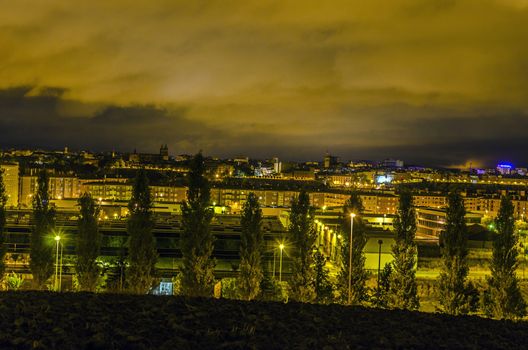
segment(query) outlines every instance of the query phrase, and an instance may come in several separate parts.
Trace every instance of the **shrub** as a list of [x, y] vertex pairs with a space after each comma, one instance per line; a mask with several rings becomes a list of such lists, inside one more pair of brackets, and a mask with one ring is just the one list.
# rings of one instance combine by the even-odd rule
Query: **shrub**
[[20, 289], [23, 284], [24, 280], [24, 277], [14, 272], [13, 272], [6, 277], [6, 286], [8, 290], [11, 290], [16, 291]]

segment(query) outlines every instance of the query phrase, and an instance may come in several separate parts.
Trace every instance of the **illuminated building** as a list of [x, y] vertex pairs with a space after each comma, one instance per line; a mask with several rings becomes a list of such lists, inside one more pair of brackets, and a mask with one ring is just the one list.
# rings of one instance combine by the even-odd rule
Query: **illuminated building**
[[162, 160], [166, 161], [170, 160], [169, 159], [168, 147], [167, 144], [160, 146], [160, 156]]
[[[183, 225], [181, 216], [167, 213], [155, 213], [153, 217], [154, 223], [153, 232], [159, 257], [156, 267], [161, 277], [171, 277], [179, 267], [181, 262], [180, 237]], [[236, 272], [232, 266], [238, 266], [240, 258], [240, 216], [227, 215], [216, 216], [211, 223], [211, 231], [215, 238], [213, 256], [216, 260], [215, 272], [221, 276], [232, 275]], [[14, 270], [18, 273], [29, 274], [28, 261], [31, 234], [30, 215], [28, 210], [13, 209], [8, 211], [7, 216], [6, 239], [5, 246], [9, 255], [14, 252], [20, 255], [16, 268], [13, 260], [7, 260], [9, 271]], [[102, 235], [101, 256], [111, 258], [118, 256], [122, 245], [126, 243], [126, 219], [121, 216], [121, 212], [112, 207], [102, 209], [103, 215], [98, 228]], [[273, 271], [273, 254], [278, 239], [286, 235], [286, 229], [276, 216], [267, 216], [262, 218], [262, 231], [264, 238], [262, 262], [263, 268], [266, 273]], [[69, 236], [73, 238], [64, 247], [65, 254], [74, 256], [77, 231], [77, 220], [78, 208], [73, 208], [68, 211], [57, 211], [58, 230], [67, 230]], [[283, 274], [289, 274], [288, 264], [289, 260], [286, 253]], [[66, 278], [70, 279], [73, 269], [69, 269], [65, 272]]]
[[276, 174], [280, 174], [282, 171], [282, 164], [279, 160], [278, 158], [273, 158], [273, 167], [274, 171]]
[[413, 196], [414, 201], [413, 204], [418, 207], [443, 208], [447, 206], [447, 199], [445, 196], [439, 195], [417, 195]]
[[508, 175], [512, 173], [513, 167], [511, 164], [507, 163], [499, 163], [496, 168], [499, 173], [503, 175]]
[[390, 184], [392, 181], [394, 177], [394, 175], [389, 173], [386, 173], [382, 174], [376, 174], [375, 179], [375, 183], [378, 184]]
[[403, 168], [404, 164], [405, 163], [401, 160], [389, 159], [384, 159], [380, 164], [381, 167], [392, 168]]
[[6, 192], [7, 197], [7, 201], [6, 205], [9, 207], [13, 207], [18, 206], [19, 202], [19, 167], [18, 163], [8, 163], [0, 165], [0, 170], [3, 171], [3, 180]]
[[338, 157], [330, 155], [327, 151], [326, 153], [323, 162], [323, 167], [326, 168], [330, 168], [336, 166], [338, 162]]
[[[430, 208], [416, 207], [417, 223], [417, 235], [428, 236], [432, 238], [439, 237], [441, 232], [446, 229], [445, 228], [447, 214], [445, 209]], [[482, 218], [482, 214], [467, 212], [465, 217], [466, 225], [476, 224], [480, 224]]]
[[[49, 182], [50, 199], [54, 200], [73, 199], [79, 198], [81, 194], [81, 183], [77, 177], [71, 176], [58, 176], [50, 175]], [[37, 175], [22, 175], [20, 178], [20, 198], [19, 202], [22, 207], [31, 207], [32, 205], [33, 196], [37, 189]]]
[[145, 163], [153, 163], [155, 164], [169, 160], [168, 149], [167, 145], [162, 145], [158, 154], [142, 153], [137, 153], [136, 149], [135, 151], [128, 156], [128, 161], [134, 164]]
[[293, 179], [302, 180], [315, 180], [315, 173], [313, 169], [305, 170], [294, 169], [292, 173], [292, 177]]

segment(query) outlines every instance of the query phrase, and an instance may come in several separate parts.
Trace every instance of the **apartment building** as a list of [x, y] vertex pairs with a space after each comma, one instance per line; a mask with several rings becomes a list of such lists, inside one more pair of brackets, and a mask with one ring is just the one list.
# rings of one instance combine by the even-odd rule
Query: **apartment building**
[[[51, 175], [49, 185], [50, 195], [50, 199], [54, 200], [71, 199], [79, 198], [81, 194], [81, 182], [76, 176], [55, 176]], [[33, 196], [37, 189], [37, 175], [21, 175], [19, 181], [19, 191], [20, 195], [19, 200], [20, 207], [31, 207], [32, 205]]]
[[3, 174], [3, 179], [6, 191], [7, 199], [6, 205], [9, 207], [14, 207], [18, 206], [19, 200], [19, 163], [6, 163], [4, 164], [0, 164], [0, 170]]
[[[417, 220], [417, 236], [421, 235], [426, 236], [439, 237], [441, 232], [445, 229], [446, 220], [447, 214], [445, 209], [418, 207], [416, 208]], [[466, 212], [465, 220], [467, 225], [478, 224], [480, 223], [483, 216], [482, 214], [470, 212]]]

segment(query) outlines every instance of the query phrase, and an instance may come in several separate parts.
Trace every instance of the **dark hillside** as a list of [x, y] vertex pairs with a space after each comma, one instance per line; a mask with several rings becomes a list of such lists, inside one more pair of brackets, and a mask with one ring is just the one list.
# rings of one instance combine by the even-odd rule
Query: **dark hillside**
[[144, 349], [148, 348], [177, 349], [199, 348], [206, 349], [243, 349], [247, 348], [266, 349], [291, 348], [317, 349], [406, 348], [524, 348], [528, 342], [528, 323], [518, 322], [497, 321], [475, 317], [454, 317], [438, 314], [343, 307], [335, 305], [327, 306], [292, 303], [286, 304], [267, 302], [243, 302], [228, 300], [204, 299], [190, 299], [179, 297], [133, 296], [125, 295], [70, 293], [56, 294], [41, 292], [0, 293], [0, 348], [81, 349]]

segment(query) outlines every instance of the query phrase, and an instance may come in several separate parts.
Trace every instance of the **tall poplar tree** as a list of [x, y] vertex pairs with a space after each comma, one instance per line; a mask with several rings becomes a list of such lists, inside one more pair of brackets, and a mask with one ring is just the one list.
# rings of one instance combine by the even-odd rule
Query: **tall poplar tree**
[[6, 192], [5, 185], [3, 179], [3, 170], [0, 170], [0, 281], [2, 281], [5, 271], [5, 264], [4, 259], [6, 251], [4, 244], [5, 242], [5, 236], [6, 214], [6, 206], [8, 198]]
[[314, 277], [313, 254], [317, 234], [314, 219], [313, 211], [310, 206], [309, 195], [305, 191], [301, 191], [299, 195], [292, 200], [289, 230], [289, 241], [292, 272], [290, 283], [291, 292], [290, 297], [294, 301], [309, 302], [313, 301], [315, 297], [314, 284]]
[[257, 197], [254, 193], [250, 193], [243, 208], [241, 220], [240, 268], [239, 285], [240, 296], [245, 300], [251, 300], [256, 298], [260, 293], [260, 287], [263, 277], [263, 273], [261, 263], [263, 244], [263, 233], [261, 229], [262, 213]]
[[442, 264], [441, 271], [438, 282], [439, 294], [439, 302], [442, 310], [447, 313], [455, 315], [464, 314], [470, 311], [470, 304], [468, 299], [467, 286], [466, 280], [468, 275], [469, 269], [467, 259], [468, 250], [467, 245], [467, 229], [465, 221], [465, 210], [463, 198], [458, 192], [451, 192], [448, 196], [448, 203], [445, 229], [440, 236], [442, 260]]
[[378, 279], [379, 280], [379, 284], [376, 290], [373, 300], [373, 306], [380, 308], [389, 308], [390, 286], [390, 281], [392, 273], [392, 263], [386, 263], [384, 267], [380, 272]]
[[392, 253], [394, 258], [393, 265], [393, 269], [391, 274], [389, 300], [389, 305], [394, 308], [414, 310], [419, 309], [419, 299], [417, 293], [417, 286], [415, 274], [417, 248], [414, 241], [416, 230], [416, 216], [413, 204], [413, 200], [411, 192], [404, 190], [400, 195], [397, 215], [394, 221], [395, 235], [395, 243], [392, 247]]
[[323, 304], [331, 303], [334, 299], [333, 294], [334, 287], [330, 280], [329, 270], [326, 266], [327, 258], [318, 250], [316, 250], [313, 255], [314, 265], [314, 282], [315, 302]]
[[493, 244], [493, 252], [491, 264], [491, 275], [488, 279], [488, 288], [484, 295], [484, 311], [489, 315], [501, 319], [514, 319], [522, 317], [526, 315], [526, 304], [521, 294], [516, 273], [518, 252], [517, 248], [518, 238], [514, 228], [514, 210], [512, 202], [509, 196], [502, 196], [499, 212], [495, 222], [498, 233], [495, 238]]
[[183, 266], [181, 272], [182, 293], [189, 296], [211, 296], [213, 292], [214, 280], [214, 272], [215, 262], [212, 257], [214, 238], [210, 228], [210, 223], [214, 214], [210, 204], [210, 189], [208, 181], [204, 176], [205, 167], [203, 155], [200, 152], [193, 157], [188, 177], [188, 184], [187, 199], [182, 206], [182, 221], [181, 248], [183, 259]]
[[152, 233], [154, 222], [152, 216], [152, 200], [147, 176], [145, 170], [141, 168], [138, 172], [134, 181], [131, 200], [129, 201], [128, 208], [130, 215], [127, 224], [127, 230], [129, 235], [128, 248], [128, 253], [129, 267], [126, 278], [129, 290], [134, 293], [140, 294], [144, 294], [148, 292], [152, 286], [156, 272], [155, 267], [158, 257], [156, 247], [156, 240]]
[[33, 225], [31, 237], [30, 262], [29, 265], [33, 278], [35, 287], [39, 289], [44, 289], [47, 281], [53, 275], [54, 265], [54, 251], [55, 243], [54, 239], [55, 221], [55, 210], [50, 206], [49, 189], [49, 177], [47, 171], [44, 169], [39, 172], [37, 180], [37, 189], [33, 201]]
[[86, 291], [95, 292], [100, 272], [100, 268], [97, 264], [96, 259], [100, 255], [101, 237], [98, 227], [98, 221], [99, 209], [90, 194], [86, 193], [79, 198], [78, 202], [80, 209], [78, 223], [78, 231], [76, 247], [76, 274], [79, 285], [81, 291]]
[[[360, 304], [368, 299], [368, 291], [366, 284], [369, 275], [365, 268], [365, 261], [364, 248], [367, 242], [365, 225], [362, 219], [362, 215], [364, 208], [361, 198], [358, 193], [353, 192], [343, 207], [343, 215], [341, 224], [342, 238], [340, 249], [340, 257], [339, 270], [337, 278], [339, 294], [342, 303], [348, 303], [349, 285], [349, 278], [351, 277], [350, 301], [352, 305]], [[352, 269], [350, 277], [350, 245], [351, 223], [351, 214], [355, 215], [354, 219], [352, 237]]]

